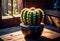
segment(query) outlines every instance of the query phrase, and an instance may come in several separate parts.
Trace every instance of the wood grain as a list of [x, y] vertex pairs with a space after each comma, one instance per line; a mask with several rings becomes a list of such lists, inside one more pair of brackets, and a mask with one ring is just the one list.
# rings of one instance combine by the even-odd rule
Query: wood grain
[[[20, 27], [21, 26], [16, 26], [18, 27], [13, 27], [5, 29], [0, 30], [0, 38], [4, 40], [5, 41], [28, 41], [26, 40], [31, 41], [37, 41], [39, 40], [34, 40], [26, 39], [28, 40], [25, 39], [23, 34], [22, 33], [20, 29], [19, 31]], [[43, 36], [47, 38], [52, 39], [59, 37], [60, 37], [60, 33], [56, 32], [46, 28], [45, 27], [41, 36]], [[49, 26], [44, 26], [47, 27]], [[8, 33], [9, 32], [11, 33]], [[4, 33], [6, 34], [3, 34]]]

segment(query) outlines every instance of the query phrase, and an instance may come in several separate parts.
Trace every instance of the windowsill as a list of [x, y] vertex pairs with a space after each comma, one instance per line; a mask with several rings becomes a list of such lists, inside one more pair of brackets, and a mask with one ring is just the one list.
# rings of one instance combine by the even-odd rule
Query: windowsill
[[2, 19], [8, 19], [18, 17], [20, 17], [20, 13], [19, 15], [7, 16], [2, 16]]
[[60, 11], [52, 10], [44, 10], [45, 14], [50, 15], [57, 17], [60, 17]]

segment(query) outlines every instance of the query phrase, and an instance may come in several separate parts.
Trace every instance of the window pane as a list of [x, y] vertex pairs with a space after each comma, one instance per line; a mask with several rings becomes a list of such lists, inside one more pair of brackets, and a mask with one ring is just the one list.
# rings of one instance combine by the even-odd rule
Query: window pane
[[11, 16], [20, 14], [21, 10], [23, 7], [22, 0], [2, 0], [2, 16]]
[[12, 4], [16, 6], [14, 7], [13, 5], [13, 9], [17, 9], [16, 10], [18, 13], [19, 15], [23, 7], [23, 3], [22, 0], [14, 0], [13, 3], [15, 4]]
[[17, 6], [18, 8], [17, 4], [17, 0], [13, 0], [13, 13], [14, 15], [18, 15], [18, 11]]
[[11, 15], [11, 0], [2, 0], [2, 16], [7, 16]]

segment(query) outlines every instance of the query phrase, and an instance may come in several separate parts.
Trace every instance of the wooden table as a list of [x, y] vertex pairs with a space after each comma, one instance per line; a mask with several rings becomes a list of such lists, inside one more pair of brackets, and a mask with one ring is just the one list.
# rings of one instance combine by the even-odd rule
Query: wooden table
[[[0, 30], [0, 38], [5, 41], [38, 41], [42, 40], [45, 41], [47, 39], [48, 40], [53, 39], [59, 37], [60, 37], [60, 33], [56, 32], [46, 28], [44, 28], [43, 32], [41, 36], [44, 36], [39, 39], [37, 39], [33, 40], [24, 38], [24, 36], [21, 31], [20, 28], [20, 26], [16, 26], [18, 27], [14, 27], [3, 29]], [[45, 40], [43, 40], [44, 38], [45, 36]], [[46, 27], [48, 26], [44, 26]]]

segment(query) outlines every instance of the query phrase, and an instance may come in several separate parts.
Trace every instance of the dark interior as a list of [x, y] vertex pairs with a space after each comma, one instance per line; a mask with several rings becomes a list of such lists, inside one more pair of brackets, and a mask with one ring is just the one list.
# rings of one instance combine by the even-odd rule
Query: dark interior
[[[23, 8], [37, 7], [36, 8], [40, 8], [44, 10], [45, 15], [44, 15], [44, 21], [43, 22], [44, 24], [49, 25], [55, 27], [55, 29], [53, 30], [53, 28], [47, 28], [47, 29], [50, 29], [50, 30], [55, 31], [57, 32], [60, 33], [60, 8], [58, 8], [59, 9], [59, 11], [58, 11], [55, 13], [55, 10], [54, 10], [54, 3], [55, 3], [55, 0], [22, 0], [23, 1]], [[0, 0], [0, 29], [10, 28], [10, 27], [20, 26], [21, 21], [20, 21], [20, 17], [13, 17], [13, 18], [9, 18], [9, 19], [2, 19], [2, 5], [1, 4], [2, 3], [2, 0]], [[45, 37], [41, 37], [41, 40], [44, 41], [46, 40], [46, 41], [59, 41], [60, 40], [60, 37], [51, 40], [51, 39], [49, 39]], [[0, 41], [4, 41], [0, 39]], [[26, 41], [29, 41], [26, 39]], [[56, 20], [56, 22], [54, 20]], [[59, 29], [59, 30], [56, 30]], [[60, 0], [59, 1], [60, 2]], [[46, 10], [48, 10], [46, 11]], [[49, 13], [49, 12], [51, 12]], [[58, 28], [56, 29], [56, 28]], [[59, 4], [60, 4], [60, 3]], [[50, 10], [50, 11], [49, 11]], [[53, 13], [52, 13], [53, 12]], [[51, 14], [50, 13], [51, 13]], [[40, 40], [39, 41], [40, 41]]]

